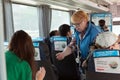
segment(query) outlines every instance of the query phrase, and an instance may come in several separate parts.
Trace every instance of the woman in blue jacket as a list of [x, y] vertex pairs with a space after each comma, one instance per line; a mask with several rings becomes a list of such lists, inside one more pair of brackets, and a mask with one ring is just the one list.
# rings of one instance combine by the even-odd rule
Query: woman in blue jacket
[[63, 59], [67, 56], [72, 53], [73, 48], [72, 47], [76, 45], [77, 45], [80, 51], [80, 54], [78, 55], [81, 55], [81, 62], [83, 62], [87, 57], [89, 53], [90, 46], [94, 43], [94, 40], [97, 35], [99, 32], [92, 23], [88, 21], [88, 15], [83, 11], [78, 11], [74, 13], [71, 17], [71, 22], [72, 22], [74, 27], [76, 31], [75, 34], [75, 38], [73, 38], [73, 39], [69, 45], [65, 48], [63, 52], [57, 54], [56, 56], [58, 60], [62, 60]]

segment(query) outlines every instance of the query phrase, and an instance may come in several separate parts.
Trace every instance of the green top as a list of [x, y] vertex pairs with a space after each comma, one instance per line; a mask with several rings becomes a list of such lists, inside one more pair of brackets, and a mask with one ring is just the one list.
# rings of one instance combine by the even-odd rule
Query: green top
[[7, 80], [32, 80], [32, 72], [29, 64], [27, 63], [29, 62], [27, 62], [23, 60], [22, 60], [18, 57], [11, 51], [7, 51], [5, 54], [6, 58], [6, 62], [7, 74]]

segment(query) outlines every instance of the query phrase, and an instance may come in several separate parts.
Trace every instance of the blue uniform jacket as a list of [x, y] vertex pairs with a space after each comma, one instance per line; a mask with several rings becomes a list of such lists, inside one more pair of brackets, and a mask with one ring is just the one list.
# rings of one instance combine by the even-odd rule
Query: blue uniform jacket
[[90, 23], [92, 22], [88, 22], [88, 26], [86, 30], [85, 34], [82, 39], [82, 41], [79, 36], [80, 34], [80, 32], [76, 31], [75, 34], [76, 41], [78, 46], [79, 46], [81, 54], [82, 59], [86, 59], [86, 58], [88, 55], [90, 47], [93, 43], [96, 37], [99, 32], [96, 28], [96, 26], [92, 24]]

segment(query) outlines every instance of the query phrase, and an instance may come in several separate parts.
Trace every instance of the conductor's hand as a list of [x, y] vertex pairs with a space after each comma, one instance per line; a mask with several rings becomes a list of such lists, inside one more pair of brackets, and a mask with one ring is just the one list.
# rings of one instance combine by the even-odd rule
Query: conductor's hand
[[56, 54], [56, 58], [59, 60], [63, 60], [64, 58], [64, 54], [65, 53], [61, 52]]
[[83, 68], [87, 68], [87, 60], [84, 60], [82, 64], [82, 66]]

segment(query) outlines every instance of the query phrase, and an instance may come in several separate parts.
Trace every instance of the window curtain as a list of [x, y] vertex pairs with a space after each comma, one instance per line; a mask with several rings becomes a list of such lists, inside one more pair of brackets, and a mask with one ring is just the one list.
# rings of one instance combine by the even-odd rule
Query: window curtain
[[43, 5], [39, 6], [38, 10], [39, 8], [38, 12], [39, 10], [39, 28], [40, 30], [39, 29], [40, 35], [40, 37], [47, 37], [49, 34], [51, 26], [51, 21], [52, 11], [50, 7], [51, 6], [46, 5]]
[[75, 11], [74, 10], [70, 10], [69, 12], [70, 18], [70, 25], [72, 25], [71, 21], [71, 17]]
[[4, 23], [4, 19], [3, 14], [4, 14], [3, 9], [3, 0], [0, 0], [0, 80], [7, 80], [6, 73], [6, 65], [5, 58], [4, 47], [4, 43], [3, 45], [4, 41], [4, 34], [3, 36], [4, 32], [3, 34], [4, 30], [3, 32]]
[[12, 36], [14, 32], [13, 21], [12, 7], [12, 2], [11, 4], [10, 0], [3, 0], [3, 4], [4, 12], [5, 13], [4, 16], [4, 26], [6, 27], [4, 27], [5, 41], [10, 41], [11, 37]]

